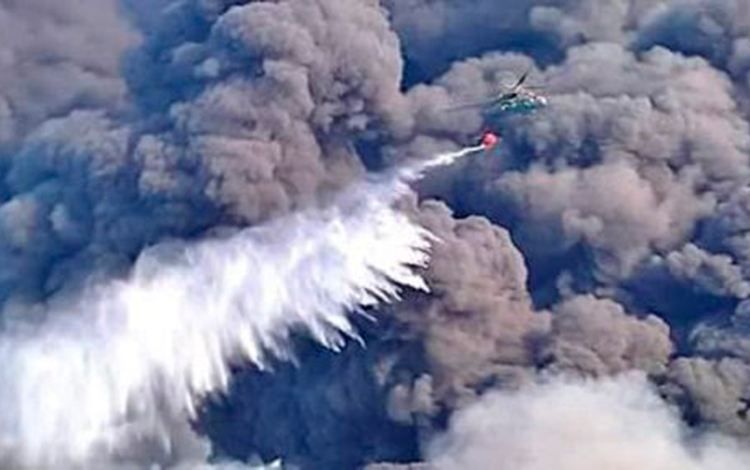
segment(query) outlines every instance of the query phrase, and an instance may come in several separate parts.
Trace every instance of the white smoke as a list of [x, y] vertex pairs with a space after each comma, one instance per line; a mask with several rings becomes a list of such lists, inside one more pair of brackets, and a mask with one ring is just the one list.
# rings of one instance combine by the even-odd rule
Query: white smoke
[[[350, 312], [398, 298], [401, 287], [428, 288], [415, 269], [427, 264], [430, 234], [391, 207], [408, 189], [407, 184], [430, 166], [449, 163], [480, 148], [440, 156], [416, 166], [399, 169], [390, 176], [353, 186], [326, 209], [292, 215], [266, 225], [239, 231], [230, 236], [189, 245], [162, 245], [141, 254], [129, 278], [93, 286], [73, 302], [47, 307], [43, 323], [19, 325], [0, 336], [0, 461], [21, 468], [88, 468], [138, 460], [130, 454], [136, 443], [151, 442], [164, 456], [159, 463], [168, 464], [175, 438], [171, 429], [175, 421], [187, 423], [205, 394], [222, 391], [228, 386], [230, 361], [247, 360], [262, 368], [269, 354], [286, 359], [290, 355], [288, 339], [291, 332], [302, 330], [327, 347], [337, 349], [356, 334], [347, 317]], [[148, 454], [145, 463], [157, 458]]]
[[488, 394], [476, 403], [453, 415], [449, 432], [432, 443], [429, 452], [434, 470], [492, 469], [501, 470], [738, 470], [746, 468], [750, 455], [747, 449], [729, 438], [718, 434], [696, 434], [684, 426], [676, 410], [665, 403], [655, 392], [643, 374], [631, 373], [615, 378], [581, 381], [560, 378], [514, 392], [497, 392]]

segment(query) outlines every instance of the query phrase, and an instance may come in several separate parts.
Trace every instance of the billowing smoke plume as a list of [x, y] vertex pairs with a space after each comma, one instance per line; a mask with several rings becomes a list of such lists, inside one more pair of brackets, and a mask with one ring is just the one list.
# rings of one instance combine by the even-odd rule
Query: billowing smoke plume
[[[384, 2], [391, 12], [392, 23], [404, 44], [406, 97], [414, 120], [408, 124], [413, 137], [393, 139], [383, 153], [394, 160], [427, 153], [444, 139], [466, 140], [488, 125], [472, 110], [451, 115], [442, 111], [451, 103], [477, 100], [495, 91], [511, 72], [519, 74], [531, 65], [531, 84], [543, 84], [552, 104], [546, 111], [500, 123], [504, 139], [499, 150], [488, 158], [473, 160], [426, 183], [423, 195], [441, 197], [460, 215], [480, 214], [507, 228], [516, 245], [500, 242], [490, 233], [501, 230], [477, 217], [454, 222], [449, 210], [438, 218], [442, 240], [427, 275], [436, 295], [412, 299], [386, 312], [396, 324], [387, 326], [381, 354], [362, 355], [374, 370], [372, 381], [385, 387], [386, 412], [397, 422], [429, 434], [445, 414], [491, 388], [515, 388], [536, 375], [539, 369], [599, 376], [637, 368], [649, 372], [666, 398], [679, 406], [687, 422], [745, 436], [748, 367], [741, 300], [747, 298], [744, 195], [750, 173], [745, 71], [741, 67], [747, 2], [550, 2], [546, 5], [512, 2], [500, 9], [490, 2], [445, 2]], [[270, 452], [304, 453], [295, 445], [271, 446], [259, 440], [253, 444]], [[413, 210], [433, 215], [441, 205], [425, 201]], [[340, 367], [336, 360], [315, 359], [313, 367]], [[284, 418], [297, 423], [309, 422], [303, 414]], [[330, 435], [345, 447], [349, 441], [332, 430]], [[467, 225], [485, 225], [487, 233], [465, 229]], [[307, 376], [309, 387], [327, 387]], [[455, 225], [459, 237], [443, 236]], [[242, 401], [245, 410], [262, 407]], [[362, 426], [360, 417], [344, 426]], [[388, 448], [384, 440], [374, 455]]]
[[[340, 196], [331, 194], [363, 171], [352, 144], [357, 134], [401, 127], [398, 109], [401, 64], [397, 39], [376, 2], [256, 3], [231, 7], [230, 2], [137, 2], [97, 4], [97, 16], [85, 5], [1, 5], [9, 65], [3, 68], [0, 127], [9, 155], [2, 167], [0, 302], [4, 310], [2, 399], [12, 411], [2, 417], [3, 453], [8, 464], [35, 467], [46, 465], [112, 465], [112, 461], [175, 464], [205, 450], [188, 425], [205, 393], [222, 391], [229, 379], [228, 360], [249, 359], [262, 366], [264, 350], [285, 357], [291, 327], [303, 328], [329, 347], [342, 341], [336, 332], [353, 334], [344, 315], [356, 307], [393, 297], [391, 282], [422, 287], [406, 265], [423, 263], [424, 233], [387, 207], [404, 189], [383, 183]], [[198, 246], [152, 245], [170, 237], [192, 238], [215, 228], [226, 237], [224, 226], [262, 222], [294, 209], [309, 211]], [[92, 274], [106, 279], [133, 271], [123, 280], [90, 281]], [[334, 206], [322, 214], [315, 209], [317, 196], [324, 207]], [[142, 31], [133, 34], [128, 19]], [[383, 50], [376, 60], [368, 50]], [[143, 44], [124, 54], [137, 40]]]
[[[0, 419], [0, 451], [4, 461], [23, 468], [111, 466], [121, 459], [125, 464], [182, 463], [185, 458], [174, 429], [191, 435], [186, 427], [207, 394], [225, 391], [230, 378], [230, 361], [249, 361], [263, 369], [269, 356], [286, 359], [293, 355], [289, 334], [299, 330], [328, 348], [341, 349], [346, 337], [357, 337], [346, 316], [350, 312], [398, 298], [400, 287], [426, 290], [423, 279], [412, 269], [426, 266], [429, 233], [390, 207], [407, 190], [406, 181], [419, 176], [422, 166], [403, 169], [372, 183], [356, 185], [339, 196], [328, 210], [302, 213], [195, 245], [169, 244], [155, 246], [140, 255], [129, 278], [91, 286], [81, 296], [50, 305], [40, 322], [17, 322], [0, 337], [0, 359], [4, 365], [0, 377], [0, 399], [9, 409]], [[443, 164], [479, 149], [469, 149], [428, 163]]]
[[642, 376], [634, 375], [599, 381], [584, 381], [556, 380], [514, 393], [493, 392], [453, 416], [449, 432], [435, 440], [428, 451], [432, 461], [431, 470], [455, 470], [469, 468], [484, 468], [530, 470], [553, 468], [564, 470], [591, 470], [605, 468], [628, 470], [642, 469], [665, 470], [675, 469], [696, 470], [738, 470], [744, 467], [750, 454], [736, 442], [720, 435], [696, 435], [685, 428], [675, 410], [662, 401]]
[[[519, 404], [540, 373], [601, 377], [639, 368], [688, 425], [748, 438], [750, 355], [746, 339], [750, 160], [750, 4], [745, 0], [569, 0], [492, 2], [487, 0], [201, 1], [12, 2], [0, 0], [0, 175], [0, 300], [5, 328], [78, 310], [71, 306], [94, 280], [127, 274], [137, 259], [161, 259], [162, 250], [142, 252], [169, 239], [188, 240], [260, 223], [272, 241], [290, 236], [287, 214], [330, 206], [342, 189], [374, 169], [467, 144], [488, 126], [503, 135], [498, 149], [437, 172], [402, 204], [412, 221], [425, 226], [439, 238], [424, 276], [432, 294], [409, 292], [399, 304], [371, 311], [377, 322], [358, 325], [367, 348], [349, 341], [339, 356], [303, 343], [298, 368], [276, 364], [275, 372], [233, 369], [228, 394], [203, 404], [195, 424], [220, 454], [238, 458], [282, 456], [305, 468], [351, 468], [380, 461], [417, 462], [456, 411], [497, 390], [516, 391], [500, 407]], [[489, 122], [473, 110], [445, 113], [450, 104], [484, 98], [529, 68], [529, 84], [542, 85], [551, 105], [539, 113]], [[205, 458], [203, 444], [179, 413], [165, 418], [175, 442]], [[703, 469], [668, 433], [651, 436], [669, 443], [674, 460]], [[619, 417], [632, 414], [607, 401], [605, 408]], [[582, 387], [597, 396], [601, 387], [630, 388], [592, 383]], [[622, 438], [631, 449], [647, 444]], [[538, 430], [558, 426], [541, 419]], [[40, 301], [63, 306], [37, 309]]]
[[[511, 4], [517, 14], [512, 26], [491, 20], [490, 9], [469, 9], [447, 2], [415, 2], [415, 11], [393, 4], [394, 24], [405, 42], [408, 68], [418, 77], [431, 69], [433, 86], [416, 85], [407, 93], [421, 117], [414, 130], [428, 134], [471, 134], [479, 129], [476, 113], [468, 111], [453, 120], [438, 111], [446, 100], [484, 96], [497, 86], [506, 70], [522, 71], [535, 59], [531, 81], [544, 84], [552, 106], [532, 117], [502, 121], [504, 140], [494, 159], [473, 162], [426, 187], [428, 194], [443, 197], [462, 214], [482, 214], [508, 228], [523, 253], [530, 275], [528, 287], [536, 305], [550, 310], [553, 336], [525, 342], [537, 369], [602, 375], [637, 367], [652, 373], [665, 397], [679, 405], [689, 423], [747, 436], [748, 377], [743, 299], [747, 298], [744, 195], [748, 181], [750, 155], [745, 72], [740, 65], [747, 36], [747, 2], [554, 2], [549, 5]], [[492, 53], [450, 64], [445, 56], [462, 50], [445, 45], [466, 32], [466, 25], [474, 25], [471, 54]], [[510, 386], [484, 372], [471, 389], [483, 391], [488, 383]], [[461, 342], [446, 354], [456, 358], [472, 341]], [[544, 47], [545, 38], [555, 41], [555, 47]], [[688, 357], [670, 359], [672, 352]], [[498, 361], [507, 367], [515, 361]]]
[[363, 173], [354, 145], [359, 134], [395, 131], [404, 126], [399, 101], [402, 63], [395, 34], [390, 29], [383, 10], [374, 2], [256, 2], [230, 7], [230, 2], [162, 2], [152, 5], [129, 1], [127, 13], [142, 30], [141, 46], [124, 54], [107, 50], [122, 63], [130, 100], [127, 112], [77, 107], [72, 113], [62, 112], [35, 128], [8, 159], [0, 221], [4, 229], [0, 250], [7, 260], [0, 269], [0, 301], [18, 303], [34, 302], [70, 285], [70, 280], [101, 272], [126, 269], [141, 249], [166, 237], [191, 237], [218, 225], [254, 224], [309, 205]]

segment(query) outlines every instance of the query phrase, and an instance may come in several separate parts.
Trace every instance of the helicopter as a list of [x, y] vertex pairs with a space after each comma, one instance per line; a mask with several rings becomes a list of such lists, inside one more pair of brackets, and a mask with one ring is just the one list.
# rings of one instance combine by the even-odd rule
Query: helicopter
[[529, 69], [514, 84], [505, 91], [498, 92], [493, 97], [479, 101], [460, 104], [449, 108], [445, 111], [454, 111], [473, 108], [480, 108], [484, 114], [493, 114], [501, 112], [533, 111], [548, 104], [547, 98], [532, 90], [541, 88], [539, 87], [528, 87], [524, 86], [529, 74]]
[[[446, 111], [453, 111], [476, 108], [480, 109], [484, 118], [493, 121], [508, 114], [530, 113], [548, 105], [548, 98], [532, 90], [540, 87], [528, 87], [524, 86], [529, 74], [529, 68], [515, 83], [506, 90], [496, 93], [493, 97], [479, 101], [460, 104], [446, 109]], [[485, 131], [479, 139], [479, 144], [487, 150], [493, 147], [501, 140], [493, 131]]]

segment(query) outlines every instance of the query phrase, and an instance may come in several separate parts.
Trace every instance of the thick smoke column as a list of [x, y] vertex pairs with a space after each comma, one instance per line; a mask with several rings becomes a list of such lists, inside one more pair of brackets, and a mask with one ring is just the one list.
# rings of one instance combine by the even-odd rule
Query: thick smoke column
[[327, 209], [292, 215], [271, 223], [191, 246], [161, 245], [142, 253], [129, 278], [91, 287], [81, 298], [51, 307], [41, 325], [22, 324], [0, 339], [0, 399], [7, 411], [0, 416], [0, 439], [3, 455], [31, 468], [101, 462], [141, 439], [162, 442], [164, 455], [171, 454], [170, 420], [194, 418], [199, 399], [209, 393], [225, 390], [229, 379], [229, 362], [246, 358], [262, 368], [268, 354], [284, 358], [291, 356], [288, 339], [291, 331], [302, 330], [330, 349], [340, 347], [345, 336], [356, 336], [347, 318], [348, 312], [397, 298], [402, 286], [426, 290], [425, 282], [413, 268], [426, 266], [430, 235], [390, 206], [409, 190], [407, 183], [427, 167], [451, 162], [478, 149], [468, 149], [455, 154], [439, 156], [427, 163], [399, 170], [379, 180], [356, 185], [346, 191]]
[[[315, 205], [384, 161], [434, 154], [434, 147], [475, 137], [486, 125], [475, 110], [444, 114], [441, 109], [494, 94], [507, 77], [531, 70], [528, 85], [544, 85], [551, 107], [530, 117], [503, 121], [503, 142], [483, 158], [453, 167], [420, 187], [420, 197], [440, 197], [445, 203], [421, 200], [410, 207], [414, 219], [439, 238], [424, 276], [432, 294], [413, 293], [393, 307], [377, 311], [379, 323], [360, 330], [368, 348], [350, 347], [338, 355], [308, 347], [300, 356], [302, 368], [279, 366], [274, 373], [237, 372], [220, 411], [209, 408], [195, 423], [210, 438], [215, 452], [242, 460], [256, 452], [317, 470], [371, 463], [421, 460], [419, 444], [442, 428], [446, 418], [489, 391], [518, 389], [519, 400], [542, 371], [599, 377], [641, 368], [691, 424], [749, 437], [750, 353], [748, 310], [750, 263], [750, 4], [749, 0], [509, 0], [499, 9], [495, 0], [29, 0], [0, 2], [0, 308], [3, 324], [17, 325], [16, 316], [45, 327], [6, 334], [7, 380], [22, 363], [21, 351], [37, 351], [43, 365], [49, 351], [94, 343], [92, 331], [125, 334], [124, 326], [74, 326], [99, 316], [73, 300], [37, 311], [32, 306], [81, 287], [92, 275], [122, 273], [140, 256], [132, 281], [89, 290], [88, 300], [122, 292], [153, 293], [159, 279], [182, 287], [210, 280], [194, 263], [246, 248], [230, 236], [197, 247], [162, 246], [142, 256], [141, 250], [167, 239], [192, 239], [225, 225], [240, 227], [280, 220], [250, 232], [232, 232], [255, 247], [283, 246], [281, 230], [299, 229], [300, 218], [278, 218]], [[209, 363], [206, 383], [179, 379], [173, 391], [163, 363], [139, 384], [161, 413], [148, 423], [149, 411], [129, 407], [119, 422], [117, 449], [95, 444], [92, 459], [189, 465], [206, 459], [186, 418], [203, 391], [222, 384], [225, 362]], [[306, 326], [334, 343], [349, 332], [341, 316], [342, 323]], [[11, 404], [35, 403], [41, 386], [26, 396], [13, 391], [23, 383], [4, 380]], [[341, 218], [359, 214], [357, 189], [338, 201]], [[285, 333], [269, 337], [256, 333], [271, 353], [286, 355]], [[107, 369], [104, 384], [131, 380], [129, 369]], [[209, 353], [232, 361], [249, 352], [236, 346]], [[302, 217], [323, 227], [338, 216], [331, 211]], [[385, 199], [391, 197], [382, 180], [366, 185]], [[164, 407], [183, 386], [196, 393]], [[208, 303], [194, 291], [182, 303]], [[95, 305], [128, 306], [108, 298]]]

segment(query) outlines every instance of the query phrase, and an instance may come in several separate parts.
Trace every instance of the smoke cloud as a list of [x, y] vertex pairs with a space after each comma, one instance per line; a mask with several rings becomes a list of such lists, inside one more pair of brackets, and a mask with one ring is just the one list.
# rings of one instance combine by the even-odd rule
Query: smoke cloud
[[4, 1], [0, 5], [0, 81], [2, 87], [0, 94], [0, 149], [11, 146], [39, 124], [52, 117], [61, 117], [76, 109], [107, 109], [114, 112], [125, 106], [126, 85], [119, 72], [119, 62], [124, 52], [137, 44], [139, 36], [122, 14], [116, 0], [73, 2], [59, 2], [44, 0], [33, 0], [25, 2]]
[[[0, 291], [4, 414], [0, 428], [18, 465], [58, 458], [116, 465], [206, 465], [207, 454], [247, 460], [253, 453], [310, 468], [352, 468], [381, 461], [412, 462], [434, 455], [424, 445], [462, 413], [497, 401], [526, 410], [556, 406], [550, 390], [592, 399], [609, 423], [632, 422], [653, 425], [653, 434], [612, 433], [635, 459], [662, 443], [664, 467], [713, 469], [709, 456], [732, 459], [729, 447], [747, 443], [750, 376], [747, 315], [750, 209], [750, 17], [747, 0], [552, 0], [543, 2], [470, 0], [346, 1], [141, 0], [62, 2], [0, 0]], [[437, 237], [429, 265], [418, 270], [431, 292], [408, 291], [393, 305], [366, 309], [378, 321], [357, 326], [367, 348], [342, 338], [356, 334], [342, 313], [365, 298], [345, 289], [352, 267], [412, 256], [412, 251], [370, 250], [425, 242], [422, 226]], [[412, 193], [401, 188], [391, 192], [372, 168], [403, 168], [403, 162], [471, 144], [489, 127], [503, 137], [496, 149], [437, 170]], [[486, 120], [475, 109], [446, 114], [445, 107], [490, 96], [527, 69], [530, 85], [543, 85], [551, 106], [532, 115]], [[238, 341], [245, 316], [275, 291], [277, 311], [336, 311], [332, 317], [284, 315], [249, 334], [257, 348]], [[685, 445], [681, 421], [692, 427], [733, 434], [741, 444], [713, 445], [717, 437]], [[76, 400], [62, 394], [36, 409], [58, 376], [45, 370], [65, 371]], [[642, 370], [674, 413], [640, 380], [609, 381], [606, 376]], [[555, 439], [553, 415], [530, 418], [541, 439]], [[295, 339], [300, 324], [340, 356]], [[585, 377], [592, 381], [532, 385], [545, 374]], [[453, 424], [448, 437], [480, 442], [482, 433]], [[598, 429], [575, 427], [570, 433], [599, 449]], [[77, 422], [63, 413], [88, 395], [107, 398], [87, 401]], [[297, 367], [279, 365], [270, 358], [299, 351]], [[358, 287], [385, 280], [365, 266]], [[109, 354], [125, 358], [115, 374], [103, 364]], [[406, 218], [387, 208], [395, 193]], [[476, 458], [459, 449], [440, 459]], [[156, 346], [180, 350], [174, 363]], [[100, 436], [112, 431], [123, 437], [101, 443]], [[128, 364], [144, 357], [138, 377]], [[256, 364], [249, 369], [237, 365], [243, 355]], [[107, 322], [118, 315], [141, 323]], [[147, 307], [132, 308], [133, 299], [147, 299]]]
[[431, 468], [442, 470], [470, 468], [486, 468], [532, 470], [550, 468], [569, 470], [584, 470], [606, 468], [626, 470], [643, 469], [663, 470], [674, 469], [743, 469], [749, 453], [735, 442], [718, 435], [696, 435], [685, 428], [674, 410], [659, 398], [643, 376], [627, 375], [600, 381], [577, 381], [557, 379], [514, 393], [490, 393], [477, 402], [454, 415], [448, 433], [435, 441], [428, 452], [432, 460]]
[[[400, 287], [428, 288], [413, 269], [426, 265], [429, 234], [389, 206], [407, 190], [406, 182], [419, 176], [425, 165], [404, 168], [378, 182], [356, 185], [343, 193], [329, 210], [300, 214], [195, 245], [158, 245], [140, 255], [129, 278], [91, 286], [82, 297], [50, 305], [42, 323], [20, 322], [0, 337], [0, 357], [3, 364], [0, 398], [10, 409], [0, 420], [3, 459], [23, 468], [87, 467], [117, 463], [118, 457], [127, 463], [182, 462], [181, 447], [175, 444], [175, 428], [190, 437], [186, 420], [195, 418], [200, 400], [208, 394], [225, 391], [230, 377], [229, 362], [246, 360], [262, 368], [269, 355], [287, 360], [293, 355], [289, 335], [295, 331], [305, 332], [325, 347], [340, 349], [346, 337], [356, 336], [346, 316], [349, 312], [398, 298]], [[478, 148], [439, 158], [427, 164], [445, 164]], [[71, 420], [71, 410], [76, 409], [76, 420]]]

